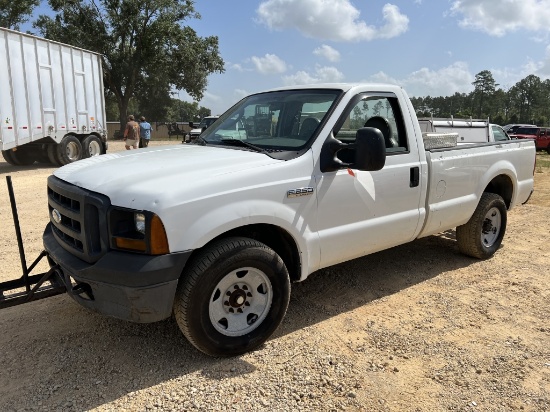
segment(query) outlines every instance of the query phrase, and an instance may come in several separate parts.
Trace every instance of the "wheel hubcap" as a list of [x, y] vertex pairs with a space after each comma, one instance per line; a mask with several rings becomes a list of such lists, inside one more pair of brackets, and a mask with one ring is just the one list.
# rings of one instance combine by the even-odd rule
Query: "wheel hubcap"
[[91, 141], [88, 148], [90, 157], [100, 155], [101, 151], [100, 145], [95, 141]]
[[72, 161], [78, 160], [79, 158], [79, 149], [76, 143], [73, 142], [69, 142], [71, 143], [68, 143], [66, 149], [67, 157]]
[[257, 268], [245, 267], [228, 273], [216, 286], [211, 296], [209, 304], [209, 315], [211, 323], [217, 331], [226, 336], [241, 336], [251, 332], [259, 326], [266, 317], [272, 304], [273, 296], [272, 285], [266, 274]]
[[501, 214], [499, 209], [493, 206], [487, 213], [484, 219], [482, 227], [481, 239], [482, 243], [485, 247], [491, 247], [496, 241], [499, 235], [501, 228]]

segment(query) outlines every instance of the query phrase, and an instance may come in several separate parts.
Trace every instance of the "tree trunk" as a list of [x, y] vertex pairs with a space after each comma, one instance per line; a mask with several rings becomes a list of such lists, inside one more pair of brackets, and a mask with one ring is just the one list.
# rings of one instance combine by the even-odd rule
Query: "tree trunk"
[[127, 111], [128, 111], [129, 100], [124, 97], [121, 99], [117, 99], [118, 106], [119, 110], [119, 114], [120, 128], [122, 134], [124, 130], [127, 122], [128, 115]]

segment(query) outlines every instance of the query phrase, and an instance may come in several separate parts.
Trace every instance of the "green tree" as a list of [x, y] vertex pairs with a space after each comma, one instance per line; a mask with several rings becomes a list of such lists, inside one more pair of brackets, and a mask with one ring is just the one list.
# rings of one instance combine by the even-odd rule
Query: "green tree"
[[40, 3], [40, 0], [0, 0], [0, 27], [3, 27], [15, 30], [19, 30], [20, 24], [25, 23], [35, 7]]
[[512, 101], [518, 113], [520, 122], [524, 122], [535, 123], [535, 109], [540, 103], [542, 99], [542, 86], [543, 84], [538, 76], [534, 75], [530, 75], [517, 83], [509, 90], [512, 95]]
[[208, 74], [224, 72], [224, 62], [219, 53], [217, 36], [201, 37], [190, 27], [183, 24], [189, 19], [201, 17], [194, 9], [194, 0], [90, 0], [86, 1], [70, 0], [48, 0], [56, 17], [40, 16], [34, 25], [44, 37], [100, 53], [103, 57], [104, 85], [107, 92], [113, 95], [118, 105], [121, 128], [126, 120], [131, 99], [135, 97], [150, 117], [153, 113], [150, 103], [165, 110], [171, 103], [170, 90], [184, 90], [196, 100], [200, 100], [206, 88]]
[[497, 85], [494, 79], [491, 72], [488, 70], [484, 70], [475, 75], [475, 79], [473, 83], [474, 87], [474, 94], [478, 102], [478, 117], [482, 117], [483, 113], [483, 105], [485, 100], [493, 94], [494, 94]]

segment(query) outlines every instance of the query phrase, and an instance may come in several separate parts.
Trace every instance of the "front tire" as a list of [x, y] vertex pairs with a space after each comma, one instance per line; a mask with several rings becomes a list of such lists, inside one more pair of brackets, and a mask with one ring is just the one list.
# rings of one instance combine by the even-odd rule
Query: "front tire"
[[456, 228], [456, 237], [458, 242], [459, 250], [466, 255], [481, 259], [486, 259], [491, 257], [501, 245], [505, 233], [507, 221], [507, 208], [502, 197], [496, 194], [484, 192], [479, 203], [471, 218], [467, 223]]
[[197, 349], [211, 356], [234, 356], [256, 349], [268, 339], [281, 322], [286, 312], [290, 297], [290, 281], [287, 269], [279, 255], [263, 243], [247, 238], [229, 238], [215, 242], [189, 263], [179, 283], [174, 306], [174, 312], [177, 323], [185, 336]]

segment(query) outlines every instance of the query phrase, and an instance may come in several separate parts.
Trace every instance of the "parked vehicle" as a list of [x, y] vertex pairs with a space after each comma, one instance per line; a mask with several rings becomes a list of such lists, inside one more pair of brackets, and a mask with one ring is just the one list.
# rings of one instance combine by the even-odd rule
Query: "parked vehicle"
[[515, 133], [516, 130], [521, 127], [536, 127], [536, 125], [528, 124], [510, 124], [503, 126], [503, 128], [509, 135]]
[[[317, 270], [456, 227], [457, 246], [462, 253], [481, 259], [490, 258], [499, 248], [505, 233], [508, 210], [528, 201], [533, 189], [535, 148], [532, 140], [513, 140], [456, 146], [456, 134], [422, 133], [411, 102], [402, 88], [392, 85], [366, 84], [331, 84], [277, 89], [248, 96], [232, 107], [193, 144], [120, 152], [103, 158], [86, 160], [58, 169], [48, 179], [48, 202], [50, 221], [43, 234], [43, 244], [57, 284], [65, 284], [68, 293], [81, 305], [109, 316], [137, 322], [155, 322], [173, 315], [185, 336], [197, 349], [214, 356], [232, 356], [257, 348], [273, 333], [284, 317], [289, 302], [291, 282], [301, 281]], [[232, 137], [239, 124], [252, 124], [258, 114], [270, 127], [246, 128], [243, 140]], [[147, 174], [137, 179], [125, 172], [147, 164]], [[385, 117], [374, 111], [383, 106]]]
[[181, 143], [187, 142], [191, 142], [195, 140], [205, 130], [217, 120], [220, 116], [205, 116], [201, 121], [196, 127], [191, 123], [192, 130], [186, 134], [183, 142]]
[[550, 155], [550, 128], [538, 127], [522, 127], [517, 129], [515, 133], [511, 136], [517, 139], [535, 139], [536, 150], [547, 150]]
[[0, 93], [0, 116], [2, 123], [0, 130], [0, 149], [5, 160], [12, 165], [28, 165], [37, 161], [63, 165], [85, 158], [104, 154], [107, 150], [105, 105], [102, 75], [101, 56], [95, 53], [0, 27], [0, 76], [3, 80], [2, 93]]
[[435, 118], [421, 118], [419, 121], [422, 132], [449, 133], [458, 133], [458, 138], [457, 142], [460, 144], [465, 143], [479, 143], [486, 142], [505, 141], [511, 139], [501, 126], [489, 122], [489, 119], [459, 119], [451, 118], [447, 119]]

